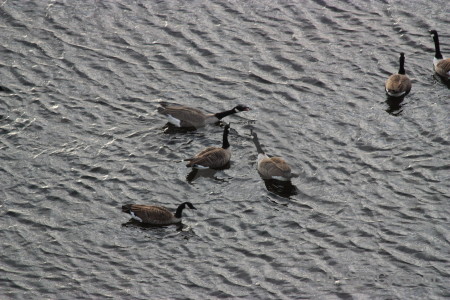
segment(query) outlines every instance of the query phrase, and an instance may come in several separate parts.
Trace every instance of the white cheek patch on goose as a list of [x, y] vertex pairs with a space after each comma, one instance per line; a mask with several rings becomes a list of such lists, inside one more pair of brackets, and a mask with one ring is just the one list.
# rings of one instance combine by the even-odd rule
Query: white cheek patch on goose
[[209, 167], [204, 166], [196, 164], [193, 166], [193, 167], [197, 169], [209, 169]]
[[131, 217], [136, 220], [140, 222], [144, 222], [143, 221], [140, 217], [136, 216], [134, 212], [130, 212]]
[[169, 123], [170, 123], [178, 127], [181, 127], [181, 122], [180, 120], [175, 118], [169, 114], [170, 115], [167, 115]]

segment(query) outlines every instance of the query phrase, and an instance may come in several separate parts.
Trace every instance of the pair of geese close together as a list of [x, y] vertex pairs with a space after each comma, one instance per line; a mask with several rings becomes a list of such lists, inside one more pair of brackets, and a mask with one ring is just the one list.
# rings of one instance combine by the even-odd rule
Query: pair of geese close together
[[[390, 76], [387, 80], [385, 84], [385, 90], [388, 96], [393, 97], [402, 97], [406, 95], [410, 92], [411, 88], [411, 82], [409, 78], [405, 73], [404, 64], [405, 60], [404, 53], [400, 53], [400, 65], [399, 69], [398, 74], [394, 74]], [[440, 50], [440, 46], [439, 41], [438, 34], [436, 30], [431, 30], [430, 32], [433, 38], [435, 46], [435, 55], [433, 59], [433, 63], [435, 72], [440, 76], [445, 79], [450, 79], [450, 58], [445, 59], [442, 54]]]
[[[177, 127], [199, 128], [207, 125], [216, 123], [226, 116], [243, 111], [248, 111], [251, 109], [244, 105], [239, 105], [230, 110], [213, 114], [206, 114], [200, 110], [194, 108], [178, 105], [172, 105], [165, 103], [161, 103], [161, 107], [158, 108], [158, 112], [166, 116], [169, 122], [173, 125]], [[181, 222], [182, 212], [184, 208], [196, 209], [191, 202], [185, 202], [180, 204], [174, 214], [165, 207], [133, 204], [122, 205], [122, 211], [131, 215], [132, 219], [141, 223], [153, 225], [164, 225], [175, 224]], [[188, 161], [187, 167], [202, 169], [218, 169], [222, 168], [228, 164], [231, 157], [231, 152], [228, 138], [230, 127], [227, 123], [224, 127], [222, 145], [221, 147], [207, 147], [191, 158], [185, 160]], [[273, 179], [283, 181], [289, 181], [292, 175], [290, 167], [285, 160], [280, 157], [269, 157], [261, 148], [256, 132], [250, 131], [258, 153], [257, 168], [262, 178], [267, 179]]]
[[[218, 123], [223, 117], [243, 111], [251, 110], [247, 106], [239, 105], [230, 110], [213, 114], [206, 114], [200, 110], [188, 107], [171, 105], [162, 102], [162, 106], [158, 108], [158, 112], [167, 116], [169, 122], [177, 127], [188, 127], [199, 128], [209, 124]], [[122, 211], [131, 215], [133, 219], [139, 222], [154, 225], [166, 225], [180, 223], [182, 218], [182, 211], [187, 207], [191, 209], [196, 209], [191, 202], [185, 202], [179, 205], [175, 213], [173, 213], [165, 207], [133, 204], [122, 205]], [[216, 169], [225, 166], [229, 161], [231, 157], [230, 145], [228, 141], [229, 125], [225, 125], [224, 129], [222, 147], [208, 147], [188, 160], [187, 167]], [[290, 180], [291, 176], [291, 170], [286, 161], [279, 157], [270, 157], [265, 154], [260, 144], [256, 133], [251, 131], [258, 154], [257, 165], [257, 169], [263, 178], [270, 178], [280, 180]], [[391, 75], [385, 83], [385, 89], [387, 94], [392, 97], [402, 97], [409, 93], [411, 89], [411, 82], [405, 73], [404, 64], [405, 58], [403, 53], [400, 54], [400, 66], [398, 74]], [[433, 61], [435, 72], [442, 77], [446, 79], [450, 79], [450, 58], [446, 59], [441, 55], [437, 30], [431, 30], [435, 46], [435, 55]]]

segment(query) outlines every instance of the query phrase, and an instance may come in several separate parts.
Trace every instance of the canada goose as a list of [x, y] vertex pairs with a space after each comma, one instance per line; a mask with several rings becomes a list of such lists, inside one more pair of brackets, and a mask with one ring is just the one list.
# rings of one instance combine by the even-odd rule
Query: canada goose
[[399, 61], [400, 65], [399, 69], [398, 74], [394, 74], [390, 76], [387, 80], [385, 84], [385, 90], [388, 96], [395, 97], [399, 97], [404, 96], [410, 92], [411, 88], [411, 81], [405, 73], [404, 64], [405, 60], [404, 53], [400, 53], [400, 57]]
[[130, 214], [133, 219], [143, 223], [154, 225], [168, 225], [173, 224], [180, 223], [182, 219], [182, 212], [186, 205], [191, 209], [196, 209], [191, 202], [185, 202], [180, 204], [174, 214], [166, 208], [161, 206], [154, 206], [134, 204], [127, 204], [122, 206], [122, 211], [126, 213]]
[[167, 116], [169, 122], [177, 127], [191, 127], [198, 128], [203, 127], [208, 124], [212, 124], [217, 122], [223, 118], [229, 115], [237, 113], [243, 111], [248, 111], [252, 109], [244, 105], [237, 105], [232, 109], [225, 111], [213, 114], [207, 114], [198, 109], [185, 106], [177, 105], [171, 105], [167, 103], [163, 102], [159, 108], [158, 106], [158, 112], [162, 114]]
[[283, 181], [289, 181], [292, 176], [290, 167], [284, 159], [280, 157], [270, 157], [266, 155], [262, 148], [260, 144], [256, 133], [251, 130], [251, 133], [253, 137], [253, 141], [255, 144], [258, 153], [257, 164], [257, 168], [263, 179], [273, 179]]
[[449, 79], [450, 77], [450, 58], [445, 59], [441, 53], [440, 48], [439, 40], [437, 31], [435, 30], [431, 30], [430, 33], [432, 34], [435, 46], [435, 55], [433, 59], [434, 69], [436, 73], [444, 78]]
[[200, 169], [204, 169], [208, 168], [213, 169], [217, 169], [221, 168], [225, 166], [229, 163], [231, 156], [231, 152], [230, 145], [228, 141], [228, 136], [230, 127], [228, 124], [224, 126], [222, 147], [208, 147], [203, 150], [197, 154], [193, 157], [185, 160], [190, 162], [185, 166]]

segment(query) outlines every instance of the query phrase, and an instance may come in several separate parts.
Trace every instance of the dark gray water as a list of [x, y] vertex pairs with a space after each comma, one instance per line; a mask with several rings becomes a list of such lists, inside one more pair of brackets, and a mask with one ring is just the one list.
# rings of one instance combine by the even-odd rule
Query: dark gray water
[[[449, 88], [433, 77], [432, 62], [434, 47], [427, 30], [435, 28], [440, 34], [443, 53], [450, 57], [450, 14], [447, 1], [261, 1], [86, 1], [7, 1], [0, 2], [1, 71], [0, 112], [0, 235], [0, 299], [208, 299], [225, 298], [264, 299], [441, 299], [450, 297], [450, 209]], [[210, 112], [222, 111], [242, 102], [254, 110], [226, 118], [233, 128], [230, 137], [233, 154], [230, 168], [212, 173], [191, 174], [181, 161], [209, 145], [220, 145], [222, 127], [212, 126], [189, 133], [164, 134], [165, 119], [156, 112], [159, 100], [199, 107]], [[198, 210], [185, 210], [183, 227], [144, 228], [122, 225], [130, 219], [118, 209], [124, 203], [159, 204], [175, 209], [182, 201], [192, 201]], [[248, 133], [254, 127], [266, 152], [287, 159], [298, 176], [287, 188], [264, 183], [256, 171], [256, 151]], [[412, 92], [399, 104], [387, 103], [382, 86], [389, 75], [398, 71], [399, 52], [406, 52], [406, 71], [413, 83]]]

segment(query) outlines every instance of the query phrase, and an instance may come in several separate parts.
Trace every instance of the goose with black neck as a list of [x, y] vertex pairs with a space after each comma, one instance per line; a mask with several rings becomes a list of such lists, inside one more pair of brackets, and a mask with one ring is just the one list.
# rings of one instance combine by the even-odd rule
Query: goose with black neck
[[412, 84], [410, 78], [406, 74], [404, 66], [405, 61], [405, 57], [404, 53], [400, 53], [399, 64], [399, 69], [398, 74], [393, 74], [389, 76], [385, 83], [385, 90], [387, 95], [391, 97], [402, 97], [406, 95], [410, 92]]
[[231, 158], [231, 151], [229, 142], [228, 137], [230, 129], [230, 125], [226, 124], [224, 127], [222, 143], [222, 147], [211, 146], [204, 149], [193, 157], [185, 160], [190, 162], [185, 166], [199, 169], [219, 169], [225, 167], [229, 162]]
[[259, 142], [257, 134], [251, 129], [251, 134], [253, 137], [253, 141], [256, 147], [258, 153], [257, 162], [257, 169], [263, 179], [272, 179], [282, 181], [290, 181], [292, 177], [291, 169], [287, 162], [283, 158], [279, 157], [269, 157], [263, 150]]
[[200, 128], [205, 126], [209, 124], [213, 124], [218, 122], [226, 117], [243, 111], [247, 111], [251, 110], [248, 106], [240, 104], [229, 110], [227, 110], [213, 114], [209, 114], [202, 111], [198, 109], [186, 106], [169, 104], [165, 102], [161, 102], [161, 107], [158, 108], [158, 112], [166, 116], [168, 120], [168, 122], [176, 127], [185, 128]]
[[191, 209], [196, 209], [191, 202], [184, 202], [179, 205], [176, 210], [175, 215], [168, 209], [164, 207], [160, 206], [143, 205], [135, 204], [127, 204], [122, 206], [122, 211], [131, 215], [132, 219], [138, 222], [143, 224], [156, 225], [167, 225], [180, 223], [182, 220], [182, 213], [186, 206]]
[[450, 58], [444, 58], [440, 50], [440, 44], [438, 34], [436, 30], [430, 30], [430, 32], [433, 38], [435, 46], [435, 54], [433, 60], [434, 69], [436, 73], [440, 76], [445, 79], [450, 79]]

